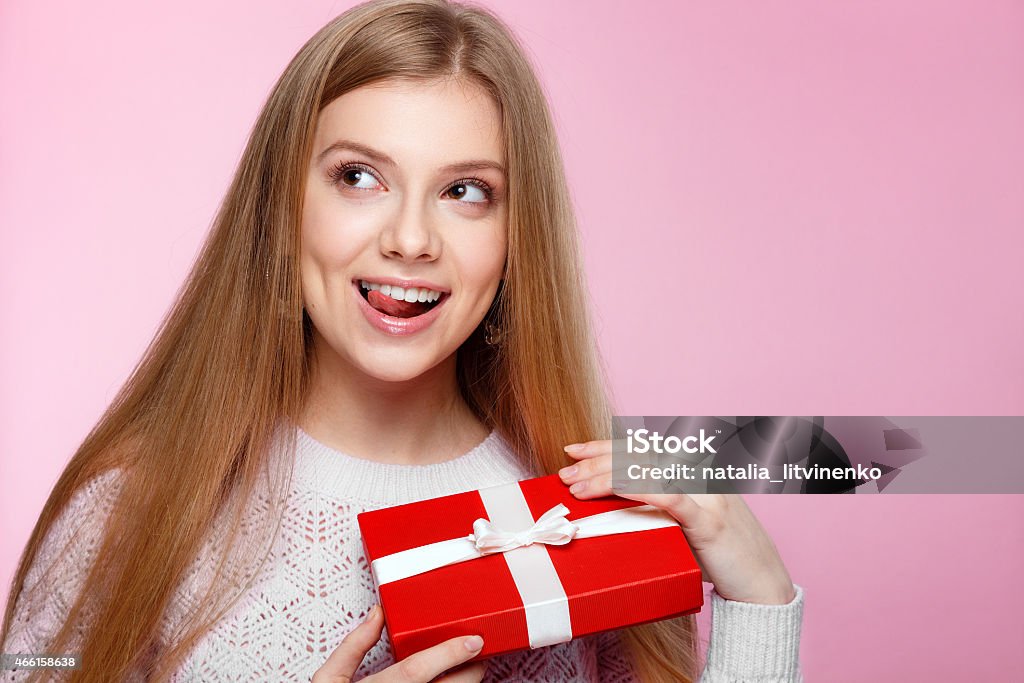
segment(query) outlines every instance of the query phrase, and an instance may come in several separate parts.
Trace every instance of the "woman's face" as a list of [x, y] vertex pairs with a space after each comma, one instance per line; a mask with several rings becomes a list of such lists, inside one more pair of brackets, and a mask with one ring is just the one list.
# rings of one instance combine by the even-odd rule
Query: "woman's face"
[[336, 360], [372, 377], [393, 382], [415, 378], [451, 356], [486, 315], [502, 276], [507, 251], [504, 158], [498, 107], [480, 86], [456, 79], [428, 83], [390, 82], [361, 87], [334, 100], [320, 112], [305, 190], [300, 260], [303, 300], [315, 328], [318, 357], [334, 353]]

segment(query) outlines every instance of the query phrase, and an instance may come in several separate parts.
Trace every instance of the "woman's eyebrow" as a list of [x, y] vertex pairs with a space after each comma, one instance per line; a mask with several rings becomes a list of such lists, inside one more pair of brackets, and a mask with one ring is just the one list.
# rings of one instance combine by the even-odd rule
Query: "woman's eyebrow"
[[318, 162], [322, 161], [325, 156], [334, 151], [339, 150], [346, 150], [365, 155], [381, 165], [396, 166], [395, 162], [385, 154], [374, 149], [364, 144], [348, 140], [340, 140], [335, 142], [322, 151], [317, 157]]
[[[324, 149], [317, 157], [317, 163], [321, 162], [325, 156], [336, 150], [346, 150], [367, 156], [378, 164], [395, 167], [397, 164], [389, 156], [364, 144], [349, 140], [339, 140]], [[482, 159], [458, 162], [447, 165], [442, 168], [442, 172], [467, 172], [491, 169], [496, 170], [504, 175], [505, 171], [503, 165], [493, 160]]]
[[487, 160], [474, 160], [455, 163], [443, 167], [443, 172], [454, 172], [456, 173], [477, 171], [489, 169], [493, 169], [504, 175], [504, 167], [498, 162]]

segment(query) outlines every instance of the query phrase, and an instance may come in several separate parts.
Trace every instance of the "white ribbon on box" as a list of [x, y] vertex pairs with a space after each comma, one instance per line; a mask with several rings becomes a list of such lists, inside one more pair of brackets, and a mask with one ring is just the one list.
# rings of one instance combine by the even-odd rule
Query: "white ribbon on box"
[[427, 572], [441, 567], [474, 559], [495, 553], [503, 553], [525, 608], [530, 647], [537, 648], [571, 640], [573, 636], [566, 594], [547, 551], [538, 544], [563, 545], [577, 539], [678, 526], [678, 522], [667, 513], [651, 505], [643, 505], [601, 513], [570, 521], [566, 519], [569, 509], [563, 504], [554, 505], [535, 521], [518, 482], [478, 490], [489, 519], [479, 518], [473, 522], [473, 534], [413, 548], [377, 558], [371, 562], [371, 569], [378, 586]]

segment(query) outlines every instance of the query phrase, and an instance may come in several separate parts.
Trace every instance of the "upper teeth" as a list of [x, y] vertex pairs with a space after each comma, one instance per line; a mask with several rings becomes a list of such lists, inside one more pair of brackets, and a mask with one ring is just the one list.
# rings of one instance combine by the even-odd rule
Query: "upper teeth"
[[382, 294], [387, 295], [397, 300], [409, 302], [431, 302], [436, 301], [441, 297], [441, 292], [425, 288], [415, 288], [417, 287], [406, 288], [385, 284], [375, 283], [361, 280], [360, 284], [363, 289], [370, 290], [379, 290]]

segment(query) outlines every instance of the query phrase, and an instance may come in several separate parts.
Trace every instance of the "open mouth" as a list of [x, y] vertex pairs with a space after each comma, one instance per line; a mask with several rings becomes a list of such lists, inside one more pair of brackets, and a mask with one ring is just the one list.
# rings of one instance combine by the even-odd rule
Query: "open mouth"
[[358, 280], [359, 292], [372, 308], [386, 315], [399, 318], [413, 318], [424, 314], [434, 308], [448, 295], [439, 291], [418, 287], [405, 288], [398, 286], [369, 282], [365, 280]]

